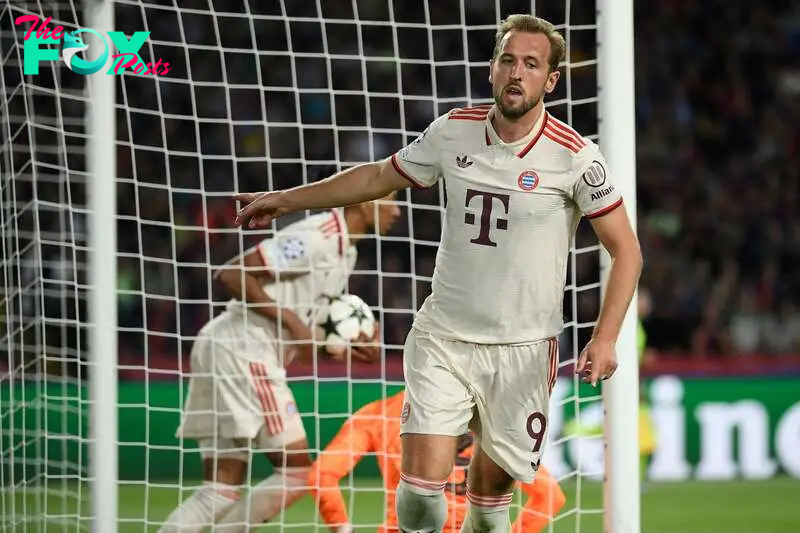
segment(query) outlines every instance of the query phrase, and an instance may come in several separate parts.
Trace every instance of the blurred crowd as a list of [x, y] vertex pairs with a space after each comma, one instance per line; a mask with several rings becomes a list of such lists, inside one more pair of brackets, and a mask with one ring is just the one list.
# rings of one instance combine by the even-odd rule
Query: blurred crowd
[[642, 282], [653, 293], [653, 313], [648, 323], [651, 341], [662, 349], [687, 349], [697, 353], [793, 353], [800, 348], [800, 195], [800, 4], [784, 1], [749, 3], [676, 1], [656, 3], [638, 11], [636, 28], [637, 110], [638, 126], [637, 139], [639, 231], [647, 264]]
[[[118, 78], [119, 314], [122, 350], [151, 361], [188, 353], [193, 335], [226, 301], [211, 279], [211, 269], [270, 234], [244, 234], [232, 228], [234, 207], [229, 192], [282, 188], [325, 177], [335, 170], [389, 155], [411, 141], [434, 117], [452, 107], [490, 101], [486, 62], [493, 46], [493, 26], [498, 16], [530, 9], [530, 1], [479, 2], [448, 0], [427, 3], [430, 9], [388, 11], [385, 3], [331, 0], [321, 3], [324, 29], [315, 2], [285, 2], [290, 25], [282, 19], [279, 1], [250, 2], [251, 16], [244, 13], [242, 0], [215, 1], [215, 14], [198, 9], [183, 13], [122, 3], [117, 8], [118, 29], [129, 34], [140, 29], [143, 11], [152, 35], [145, 55], [169, 61], [172, 69], [162, 80], [129, 75]], [[704, 355], [800, 352], [800, 196], [800, 4], [777, 0], [732, 3], [719, 0], [672, 0], [636, 6], [636, 37], [638, 226], [646, 263], [642, 284], [652, 297], [652, 311], [644, 320], [650, 344], [657, 351]], [[401, 194], [404, 214], [387, 239], [365, 238], [350, 289], [378, 308], [387, 344], [401, 346], [415, 310], [428, 293], [440, 225], [441, 188]], [[46, 316], [43, 343], [52, 346], [85, 342], [66, 326], [85, 313], [75, 242], [42, 246], [38, 254], [20, 249], [20, 297], [21, 314]], [[53, 187], [37, 185], [38, 201], [73, 205], [73, 209], [44, 209], [36, 224], [56, 235], [66, 232], [83, 237], [85, 190], [74, 172], [75, 185], [59, 183], [58, 169], [84, 164], [81, 156], [56, 152], [53, 166], [39, 167], [40, 176], [50, 173]], [[597, 133], [596, 105], [573, 103], [596, 95], [596, 71], [590, 66], [570, 68], [553, 97], [550, 111], [589, 136]], [[596, 290], [565, 298], [566, 329], [562, 351], [569, 356], [590, 330], [572, 326], [590, 320], [597, 310]], [[578, 253], [569, 272], [570, 285], [597, 282], [597, 253]], [[594, 58], [596, 34], [591, 29], [569, 31], [571, 62]], [[79, 118], [83, 106], [48, 103], [37, 100], [36, 114]], [[594, 22], [594, 6], [569, 1], [571, 26]], [[567, 11], [562, 2], [539, 2], [539, 15], [563, 25]], [[29, 300], [35, 290], [26, 269], [40, 270], [46, 293]], [[64, 84], [65, 77], [44, 73], [38, 83]], [[579, 228], [578, 247], [592, 242], [586, 227]], [[17, 198], [31, 197], [34, 187], [22, 187]], [[25, 153], [17, 149], [16, 166], [24, 167]], [[4, 69], [6, 88], [17, 84]], [[78, 138], [58, 139], [68, 147]], [[352, 24], [356, 5], [360, 24]]]

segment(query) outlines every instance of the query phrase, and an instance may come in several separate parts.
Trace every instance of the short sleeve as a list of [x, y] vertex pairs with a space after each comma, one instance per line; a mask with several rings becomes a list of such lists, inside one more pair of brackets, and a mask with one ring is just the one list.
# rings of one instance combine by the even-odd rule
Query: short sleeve
[[573, 198], [581, 213], [587, 218], [595, 218], [603, 215], [613, 210], [621, 205], [623, 200], [620, 192], [616, 188], [610, 175], [604, 158], [595, 143], [590, 143], [577, 154], [573, 166], [575, 178], [573, 192]]
[[336, 253], [336, 235], [329, 238], [319, 229], [314, 226], [294, 229], [291, 226], [280, 232], [274, 237], [260, 242], [256, 248], [265, 265], [275, 272], [280, 273], [302, 273], [310, 270], [316, 256], [328, 253]]
[[426, 188], [435, 184], [442, 176], [440, 161], [440, 155], [442, 128], [447, 119], [447, 115], [442, 115], [433, 122], [411, 143], [394, 154], [391, 159], [394, 168], [415, 187]]

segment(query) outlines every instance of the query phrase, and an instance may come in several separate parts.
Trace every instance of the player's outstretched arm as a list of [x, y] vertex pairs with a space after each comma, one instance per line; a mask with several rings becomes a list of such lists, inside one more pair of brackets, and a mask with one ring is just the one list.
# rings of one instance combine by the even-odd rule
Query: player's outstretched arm
[[339, 431], [314, 462], [308, 479], [311, 492], [323, 521], [333, 533], [343, 533], [351, 530], [347, 508], [339, 484], [340, 480], [353, 470], [364, 454], [373, 450], [372, 440], [367, 426], [367, 421], [358, 420], [360, 412], [357, 412]]
[[321, 181], [282, 191], [236, 194], [233, 198], [243, 203], [243, 207], [238, 211], [235, 223], [239, 226], [249, 228], [267, 227], [274, 218], [305, 209], [318, 209], [340, 207], [356, 204], [385, 197], [390, 193], [410, 186], [410, 182], [393, 167], [390, 158], [382, 161], [359, 165], [343, 171]]
[[576, 373], [583, 374], [590, 372], [588, 379], [594, 387], [598, 380], [610, 378], [616, 369], [617, 364], [614, 348], [623, 320], [636, 288], [642, 269], [643, 261], [639, 242], [632, 228], [623, 205], [601, 216], [591, 219], [591, 223], [599, 240], [608, 251], [612, 259], [605, 295], [591, 340], [581, 354], [576, 367]]
[[521, 487], [528, 497], [525, 505], [517, 517], [512, 528], [512, 533], [536, 533], [547, 530], [547, 526], [553, 518], [566, 503], [566, 497], [557, 481], [546, 468], [540, 467], [534, 482], [530, 484], [522, 484]]

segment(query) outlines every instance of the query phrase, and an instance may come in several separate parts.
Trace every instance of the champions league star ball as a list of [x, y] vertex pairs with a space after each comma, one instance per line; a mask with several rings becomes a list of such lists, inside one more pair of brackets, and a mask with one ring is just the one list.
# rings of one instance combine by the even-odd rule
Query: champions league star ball
[[358, 296], [350, 294], [345, 294], [331, 298], [326, 315], [322, 324], [326, 351], [334, 355], [342, 354], [345, 350], [348, 343], [354, 341], [362, 334], [371, 340], [374, 336], [376, 323], [374, 316], [369, 306]]

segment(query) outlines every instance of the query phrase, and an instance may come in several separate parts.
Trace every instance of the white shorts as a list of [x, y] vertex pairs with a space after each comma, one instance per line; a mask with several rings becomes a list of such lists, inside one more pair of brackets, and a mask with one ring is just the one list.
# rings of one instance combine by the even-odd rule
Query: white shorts
[[191, 376], [181, 424], [175, 436], [200, 441], [203, 448], [209, 447], [213, 450], [200, 449], [204, 456], [221, 455], [246, 457], [246, 450], [254, 448], [264, 451], [279, 451], [286, 445], [304, 439], [306, 435], [293, 395], [287, 384], [285, 371], [278, 356], [278, 344], [265, 328], [245, 319], [244, 315], [224, 312], [201, 329], [191, 351]]
[[[460, 436], [471, 427], [479, 435], [481, 447], [491, 459], [515, 479], [528, 483], [533, 481], [540, 462], [546, 436], [550, 394], [556, 380], [558, 365], [558, 343], [556, 337], [530, 345], [483, 345], [443, 339], [412, 328], [404, 348], [404, 367], [406, 387], [406, 402], [401, 420], [401, 434], [412, 433]], [[479, 419], [472, 420], [475, 411]]]

